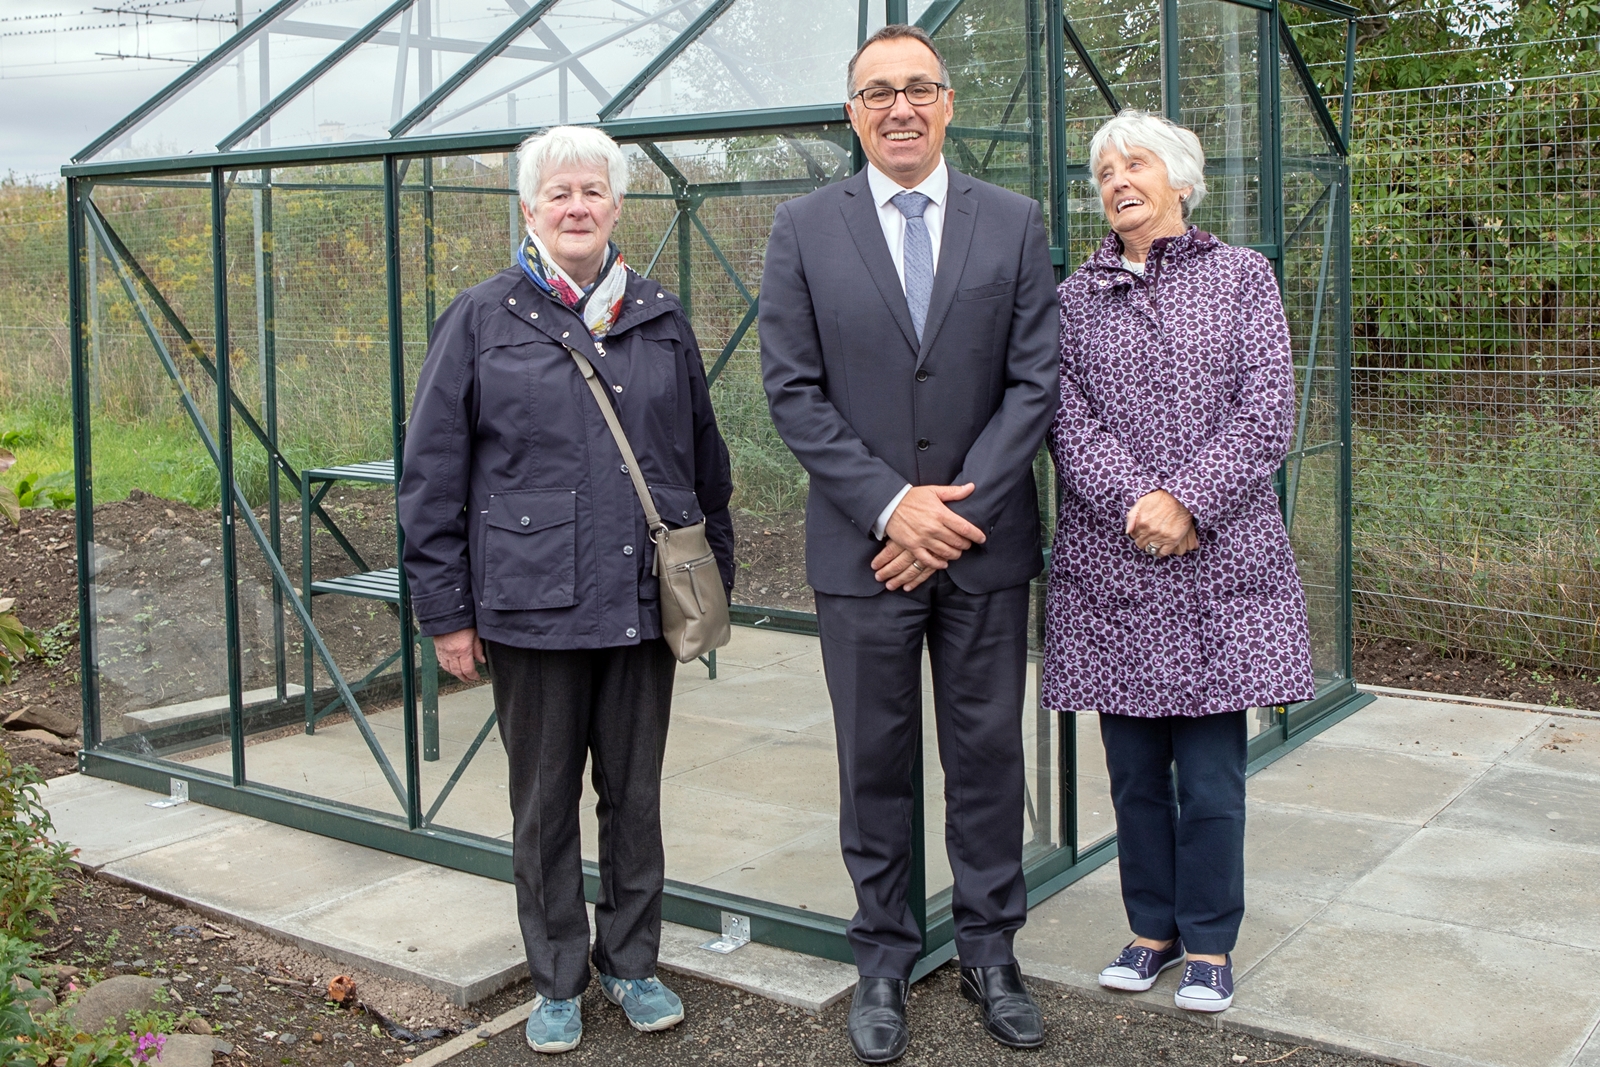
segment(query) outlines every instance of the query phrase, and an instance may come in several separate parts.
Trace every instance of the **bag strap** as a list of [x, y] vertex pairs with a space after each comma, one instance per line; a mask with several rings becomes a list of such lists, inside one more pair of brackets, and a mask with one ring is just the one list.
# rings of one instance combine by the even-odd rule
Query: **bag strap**
[[586, 357], [571, 346], [567, 346], [593, 396], [622, 455], [635, 490], [645, 514], [652, 541], [660, 540], [657, 531], [665, 528], [640, 470], [639, 465], [617, 417], [616, 412], [590, 362]]

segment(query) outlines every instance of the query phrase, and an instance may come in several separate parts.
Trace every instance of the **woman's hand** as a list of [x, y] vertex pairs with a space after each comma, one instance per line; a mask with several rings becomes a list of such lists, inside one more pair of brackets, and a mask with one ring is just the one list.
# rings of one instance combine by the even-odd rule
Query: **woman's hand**
[[486, 662], [482, 643], [473, 627], [434, 637], [435, 650], [440, 665], [457, 678], [469, 684], [479, 683], [476, 664]]
[[1182, 555], [1198, 548], [1198, 540], [1191, 513], [1165, 490], [1157, 490], [1140, 498], [1127, 515], [1125, 531], [1135, 542], [1140, 551], [1148, 553], [1150, 544], [1156, 546], [1156, 556]]

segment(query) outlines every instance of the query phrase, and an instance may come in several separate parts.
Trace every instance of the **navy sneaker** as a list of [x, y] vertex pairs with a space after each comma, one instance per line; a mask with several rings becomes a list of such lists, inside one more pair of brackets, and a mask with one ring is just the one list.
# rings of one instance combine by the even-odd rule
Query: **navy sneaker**
[[1225, 956], [1226, 962], [1220, 966], [1192, 959], [1188, 963], [1175, 994], [1174, 1001], [1177, 1007], [1187, 1010], [1205, 1012], [1220, 1012], [1230, 1007], [1234, 993], [1231, 954]]
[[1104, 987], [1121, 990], [1139, 992], [1149, 990], [1155, 983], [1162, 972], [1183, 961], [1185, 952], [1181, 939], [1176, 939], [1167, 949], [1161, 950], [1129, 944], [1111, 965], [1099, 973], [1099, 984]]

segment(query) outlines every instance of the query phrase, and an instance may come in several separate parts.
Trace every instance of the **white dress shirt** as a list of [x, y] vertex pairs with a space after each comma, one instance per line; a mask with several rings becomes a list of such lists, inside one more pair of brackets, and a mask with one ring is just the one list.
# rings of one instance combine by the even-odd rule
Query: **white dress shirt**
[[[905, 284], [904, 253], [906, 218], [892, 202], [894, 196], [907, 190], [868, 162], [867, 178], [885, 240], [903, 289]], [[947, 164], [941, 159], [933, 172], [911, 190], [926, 195], [930, 201], [922, 215], [929, 235], [935, 272], [939, 261], [943, 221], [949, 183]], [[873, 526], [872, 534], [876, 539], [884, 540], [886, 523], [911, 487], [908, 482], [888, 503]]]

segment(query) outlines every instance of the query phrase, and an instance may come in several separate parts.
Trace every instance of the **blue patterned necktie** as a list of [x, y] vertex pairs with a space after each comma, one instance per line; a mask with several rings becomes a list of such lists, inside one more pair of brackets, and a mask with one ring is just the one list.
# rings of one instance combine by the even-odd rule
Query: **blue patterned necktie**
[[904, 286], [908, 305], [917, 337], [920, 345], [929, 306], [934, 278], [934, 265], [929, 232], [923, 215], [932, 200], [920, 192], [906, 191], [895, 195], [890, 202], [902, 213], [906, 222], [903, 247]]

